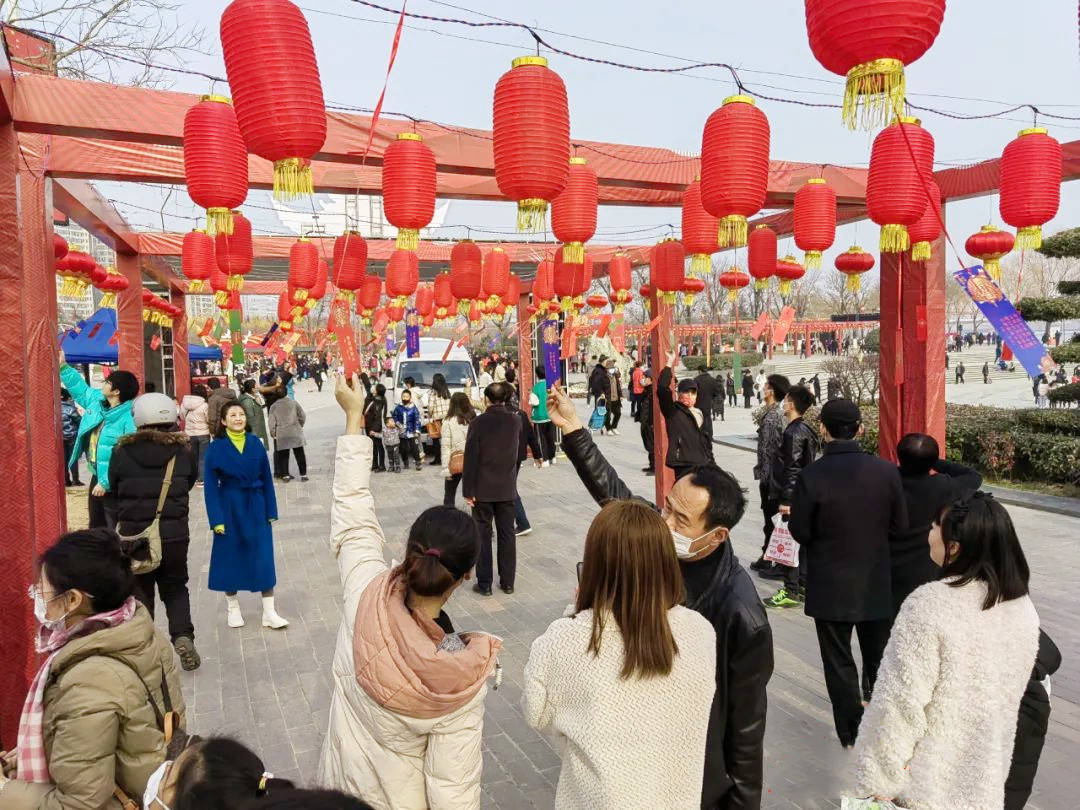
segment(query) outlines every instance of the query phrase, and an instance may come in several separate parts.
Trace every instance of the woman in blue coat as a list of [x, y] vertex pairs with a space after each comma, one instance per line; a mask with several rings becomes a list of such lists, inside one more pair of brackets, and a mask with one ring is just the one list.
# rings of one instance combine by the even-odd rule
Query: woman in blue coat
[[228, 626], [236, 628], [245, 625], [236, 593], [241, 590], [262, 592], [263, 626], [275, 629], [285, 628], [289, 623], [276, 613], [274, 602], [276, 576], [271, 523], [277, 520], [277, 508], [272, 476], [265, 448], [252, 433], [242, 404], [234, 400], [223, 408], [220, 424], [215, 426], [215, 437], [206, 451], [204, 475], [205, 483], [204, 493], [208, 518], [214, 533], [209, 573], [209, 589], [226, 593]]

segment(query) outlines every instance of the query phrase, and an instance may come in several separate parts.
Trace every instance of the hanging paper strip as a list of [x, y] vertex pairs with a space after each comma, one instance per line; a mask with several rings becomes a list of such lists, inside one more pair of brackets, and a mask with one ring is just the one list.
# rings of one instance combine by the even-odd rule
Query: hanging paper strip
[[332, 305], [329, 320], [329, 329], [336, 336], [345, 375], [347, 380], [351, 381], [354, 374], [359, 373], [360, 361], [355, 334], [351, 322], [351, 316], [349, 303], [347, 299], [336, 299]]
[[420, 356], [420, 325], [421, 321], [417, 309], [409, 309], [406, 314], [406, 328], [405, 330], [407, 357], [411, 358]]
[[784, 307], [781, 311], [772, 338], [773, 345], [783, 344], [788, 333], [795, 319], [796, 314], [794, 308], [790, 307]]
[[545, 320], [540, 324], [541, 350], [545, 371], [545, 381], [548, 389], [561, 380], [560, 344], [559, 325], [558, 320]]
[[749, 332], [750, 337], [755, 341], [759, 339], [761, 335], [768, 326], [770, 318], [766, 312], [761, 312]]

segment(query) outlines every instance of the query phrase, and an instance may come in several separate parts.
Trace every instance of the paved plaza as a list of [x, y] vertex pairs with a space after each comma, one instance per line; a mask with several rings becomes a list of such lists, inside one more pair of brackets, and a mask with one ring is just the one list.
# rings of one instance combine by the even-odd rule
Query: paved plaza
[[[337, 566], [327, 547], [334, 442], [344, 422], [328, 385], [320, 395], [306, 382], [298, 387], [298, 396], [309, 416], [306, 430], [311, 481], [277, 484], [280, 518], [275, 528], [278, 575], [277, 606], [292, 623], [284, 632], [260, 627], [258, 596], [240, 595], [249, 624], [239, 631], [226, 627], [223, 595], [206, 591], [210, 536], [199, 489], [192, 491], [191, 550], [192, 606], [203, 667], [183, 676], [191, 726], [201, 734], [233, 733], [260, 752], [272, 773], [307, 784], [312, 780], [328, 717], [332, 653], [341, 612]], [[587, 526], [596, 511], [568, 462], [545, 469], [523, 467], [519, 488], [535, 531], [519, 540], [516, 593], [485, 598], [462, 588], [446, 606], [457, 628], [487, 630], [504, 638], [504, 684], [488, 695], [484, 736], [484, 807], [551, 808], [561, 760], [547, 742], [525, 725], [521, 712], [522, 674], [532, 640], [573, 601], [575, 572]], [[812, 622], [799, 611], [771, 613], [777, 667], [770, 683], [765, 765], [765, 808], [835, 808], [852, 779], [852, 760], [835, 739]], [[1064, 666], [1053, 680], [1053, 715], [1031, 808], [1057, 810], [1077, 806], [1076, 762], [1080, 756], [1080, 678], [1075, 665], [1080, 635], [1074, 616], [1080, 607], [1080, 520], [1010, 506], [1033, 570], [1033, 595], [1045, 627], [1064, 653]], [[406, 530], [421, 510], [442, 500], [440, 469], [426, 466], [421, 470], [372, 477], [378, 516], [389, 542], [388, 556], [401, 558]], [[753, 453], [718, 446], [716, 459], [749, 488], [750, 508], [730, 540], [740, 559], [747, 564], [759, 548], [761, 515], [752, 476]], [[601, 447], [637, 493], [651, 497], [654, 481], [640, 472], [644, 459], [636, 424], [627, 419], [619, 437], [599, 437]], [[736, 407], [716, 429], [717, 435], [750, 433], [748, 412]], [[762, 596], [771, 593], [773, 583], [758, 582]]]

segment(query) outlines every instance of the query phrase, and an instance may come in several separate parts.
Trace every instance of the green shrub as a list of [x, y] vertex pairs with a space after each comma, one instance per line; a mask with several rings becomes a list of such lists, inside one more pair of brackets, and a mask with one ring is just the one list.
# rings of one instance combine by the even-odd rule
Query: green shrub
[[[710, 359], [709, 370], [729, 370], [733, 368], [735, 355], [732, 351], [723, 353], [713, 353]], [[741, 357], [741, 364], [743, 369], [761, 365], [764, 359], [763, 354], [756, 352], [742, 352]], [[691, 370], [699, 371], [705, 368], [706, 357], [702, 355], [682, 357], [685, 366]]]
[[1058, 283], [1057, 288], [1062, 295], [1071, 296], [1080, 295], [1080, 281], [1070, 281], [1066, 280]]
[[876, 328], [867, 333], [862, 345], [866, 352], [875, 354], [880, 352], [880, 329]]
[[1050, 353], [1055, 362], [1065, 364], [1080, 363], [1080, 342], [1070, 341], [1050, 350]]
[[1026, 430], [1038, 433], [1064, 435], [1080, 437], [1080, 409], [1026, 409], [1015, 411], [1017, 425]]
[[1080, 483], [1080, 438], [1067, 437], [1027, 432], [1017, 432], [1016, 437], [1017, 471], [1013, 477], [1025, 478], [1054, 483]]
[[1080, 227], [1065, 230], [1044, 238], [1038, 252], [1046, 256], [1054, 258], [1075, 257], [1080, 256]]
[[[1049, 399], [1056, 402], [1075, 402], [1080, 401], [1080, 383], [1071, 383], [1065, 385], [1059, 386], [1050, 390], [1048, 396]], [[1062, 411], [1065, 412], [1076, 412], [1074, 411]]]
[[1068, 320], [1080, 317], [1080, 296], [1071, 295], [1051, 298], [1022, 298], [1016, 307], [1025, 320], [1050, 323], [1060, 321]]

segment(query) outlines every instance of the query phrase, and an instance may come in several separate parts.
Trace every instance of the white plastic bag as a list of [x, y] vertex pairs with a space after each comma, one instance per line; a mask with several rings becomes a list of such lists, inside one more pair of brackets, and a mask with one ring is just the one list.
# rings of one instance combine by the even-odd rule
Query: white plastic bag
[[797, 567], [799, 563], [799, 543], [795, 541], [781, 515], [777, 514], [772, 517], [774, 526], [770, 538], [769, 544], [763, 558], [790, 567]]

